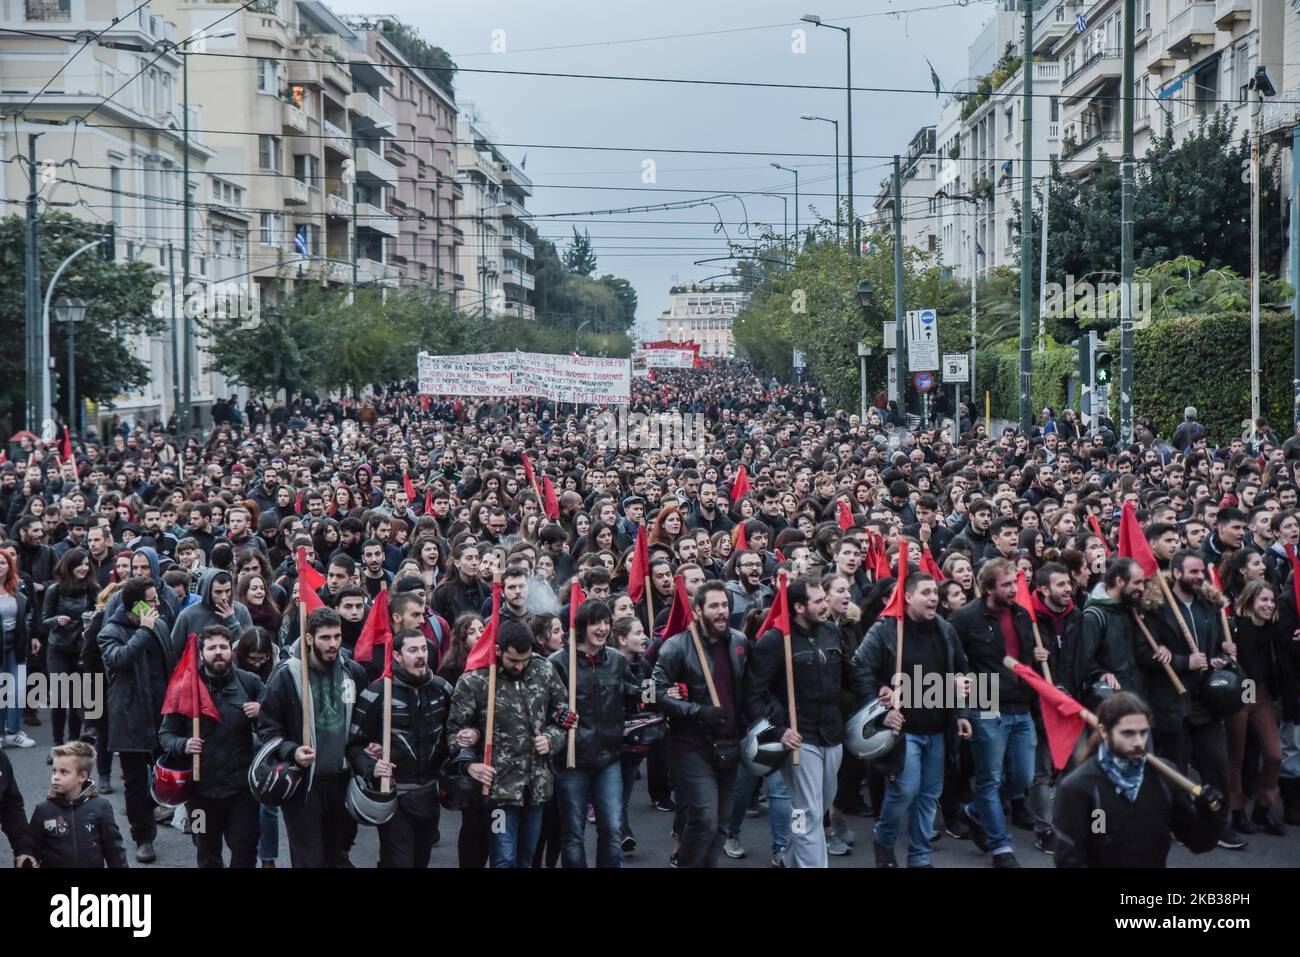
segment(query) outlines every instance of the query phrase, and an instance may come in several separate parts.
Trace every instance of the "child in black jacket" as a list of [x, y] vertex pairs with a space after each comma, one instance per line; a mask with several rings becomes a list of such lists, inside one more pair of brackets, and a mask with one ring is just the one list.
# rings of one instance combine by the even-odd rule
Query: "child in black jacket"
[[42, 868], [126, 868], [127, 864], [121, 835], [109, 800], [97, 795], [94, 783], [88, 779], [95, 764], [95, 748], [88, 743], [77, 741], [52, 748], [51, 788], [47, 799], [36, 806], [32, 814], [30, 829], [35, 846], [34, 855]]

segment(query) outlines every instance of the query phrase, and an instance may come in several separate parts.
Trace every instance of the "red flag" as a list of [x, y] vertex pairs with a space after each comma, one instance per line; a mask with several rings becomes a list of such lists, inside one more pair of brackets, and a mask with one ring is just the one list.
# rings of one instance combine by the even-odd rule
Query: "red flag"
[[403, 486], [408, 499], [408, 503], [413, 503], [416, 499], [414, 487], [408, 473], [403, 471]]
[[466, 661], [465, 668], [466, 672], [486, 667], [494, 663], [496, 658], [495, 649], [499, 624], [499, 614], [502, 588], [501, 581], [494, 581], [492, 589], [492, 611], [490, 619], [470, 653]]
[[[908, 568], [908, 544], [906, 539], [899, 538], [898, 571], [896, 584], [889, 600], [879, 617], [902, 618], [905, 612], [905, 585]], [[888, 569], [887, 560], [884, 567]]]
[[634, 603], [639, 603], [644, 595], [646, 578], [649, 574], [649, 565], [648, 544], [644, 524], [638, 526], [633, 558], [628, 568], [627, 594]]
[[1132, 502], [1127, 502], [1123, 505], [1118, 538], [1118, 556], [1135, 559], [1142, 567], [1146, 577], [1150, 578], [1157, 574], [1159, 569], [1158, 563], [1137, 520], [1135, 507]]
[[730, 496], [733, 503], [737, 502], [750, 492], [751, 487], [745, 464], [741, 464], [739, 471], [733, 483]]
[[745, 529], [745, 522], [737, 523], [736, 530], [736, 536], [734, 544], [734, 550], [747, 549], [748, 545], [747, 537]]
[[433, 489], [432, 484], [427, 484], [424, 499], [423, 514], [427, 515], [432, 513]]
[[421, 394], [419, 398], [422, 411], [427, 413], [430, 403], [430, 396], [426, 394]]
[[463, 406], [461, 400], [458, 398], [453, 401], [453, 417], [459, 420]]
[[393, 637], [387, 590], [381, 589], [371, 608], [354, 647], [353, 658], [360, 662], [368, 662], [373, 659], [375, 644], [391, 645]]
[[586, 600], [586, 596], [582, 589], [578, 579], [576, 577], [571, 581], [570, 590], [569, 605], [570, 631], [574, 631], [577, 611]]
[[538, 488], [538, 482], [529, 456], [526, 452], [522, 452], [522, 462], [529, 486], [535, 489]]
[[316, 609], [325, 606], [317, 593], [319, 589], [325, 585], [325, 578], [308, 562], [306, 548], [301, 545], [296, 552], [299, 593], [299, 601], [305, 605], [309, 614]]
[[941, 583], [945, 581], [945, 577], [934, 558], [928, 545], [924, 545], [922, 551], [920, 561], [920, 570], [934, 578], [937, 582]]
[[199, 717], [201, 713], [220, 722], [220, 714], [199, 672], [199, 658], [197, 634], [190, 633], [180, 662], [168, 682], [161, 714], [179, 713], [191, 718]]
[[877, 533], [873, 533], [870, 543], [873, 549], [873, 569], [875, 580], [879, 581], [885, 578], [893, 577], [893, 572], [889, 564], [884, 538]]
[[1297, 609], [1300, 609], [1300, 558], [1298, 558], [1294, 546], [1286, 545], [1285, 548], [1290, 564], [1292, 572], [1293, 588], [1293, 595], [1297, 604]]
[[846, 501], [841, 499], [837, 501], [838, 515], [838, 522], [840, 530], [847, 530], [852, 528], [856, 525], [851, 509]]
[[554, 521], [560, 521], [560, 507], [557, 492], [549, 476], [544, 474], [542, 478], [543, 501], [545, 516]]
[[73, 454], [73, 449], [72, 444], [67, 426], [64, 426], [59, 451], [62, 462], [66, 462], [72, 460]]
[[780, 576], [776, 596], [761, 626], [756, 634], [761, 638], [767, 631], [773, 628], [779, 629], [782, 635], [790, 634], [789, 606], [786, 575]]
[[1101, 540], [1107, 556], [1112, 552], [1106, 538], [1101, 529], [1096, 516], [1090, 513], [1087, 520], [1090, 528]]
[[673, 602], [668, 615], [663, 634], [665, 638], [684, 632], [689, 628], [693, 618], [689, 598], [686, 591], [683, 578], [679, 575], [675, 577], [675, 589]]
[[299, 489], [296, 495], [294, 509], [296, 513], [302, 515], [304, 490]]
[[780, 562], [786, 562], [786, 557], [783, 552], [779, 549], [774, 549], [774, 553], [779, 563]]
[[1040, 695], [1045, 732], [1048, 738], [1054, 767], [1061, 770], [1069, 760], [1079, 736], [1087, 722], [1082, 715], [1083, 707], [1071, 697], [1050, 684], [1029, 666], [1017, 662], [1012, 669], [1017, 676], [1029, 684]]
[[[1223, 587], [1217, 567], [1212, 564], [1208, 564], [1208, 569], [1212, 585], [1223, 595], [1226, 601], [1227, 594]], [[1226, 602], [1224, 608], [1225, 613], [1229, 616], [1233, 614], [1231, 602]]]
[[1017, 569], [1017, 590], [1015, 600], [1029, 615], [1031, 621], [1037, 622], [1036, 611], [1033, 605], [1032, 596], [1027, 577], [1022, 569]]

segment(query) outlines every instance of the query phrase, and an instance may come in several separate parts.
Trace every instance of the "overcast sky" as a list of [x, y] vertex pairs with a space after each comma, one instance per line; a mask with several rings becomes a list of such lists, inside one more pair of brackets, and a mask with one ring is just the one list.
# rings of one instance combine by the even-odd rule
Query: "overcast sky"
[[[751, 195], [688, 210], [591, 216], [592, 211], [697, 199], [714, 192], [765, 191], [787, 193], [791, 230], [795, 216], [792, 175], [769, 167], [772, 161], [800, 169], [800, 220], [806, 224], [814, 207], [828, 218], [834, 210], [833, 126], [800, 120], [801, 112], [840, 120], [841, 152], [845, 151], [844, 90], [771, 89], [497, 75], [469, 70], [518, 70], [843, 86], [845, 75], [844, 33], [799, 22], [805, 12], [852, 29], [854, 86], [931, 90], [927, 56], [948, 90], [966, 73], [968, 44], [996, 9], [991, 0], [738, 0], [630, 2], [626, 0], [510, 0], [429, 4], [428, 0], [384, 0], [383, 11], [399, 16], [452, 55], [458, 66], [457, 100], [474, 104], [500, 144], [517, 163], [527, 154], [526, 171], [537, 187], [528, 207], [537, 214], [583, 214], [537, 218], [539, 233], [563, 246], [574, 225], [590, 230], [598, 260], [597, 275], [608, 271], [631, 280], [639, 296], [638, 323], [651, 338], [672, 284], [714, 277], [732, 265], [724, 260], [694, 266], [697, 260], [728, 255], [726, 237], [714, 228], [720, 213], [728, 236], [742, 239], [741, 222], [762, 222], [782, 230], [782, 200]], [[903, 152], [917, 128], [938, 121], [939, 102], [932, 93], [859, 93], [854, 94], [855, 190], [859, 210], [870, 206], [894, 152]], [[748, 151], [746, 155], [671, 154], [668, 149]], [[806, 53], [793, 53], [796, 29], [806, 29]], [[376, 12], [355, 1], [334, 7], [340, 12]], [[753, 153], [824, 153], [823, 157], [758, 156]], [[653, 161], [654, 183], [642, 182], [646, 161]], [[624, 147], [627, 151], [579, 150], [577, 146]]]

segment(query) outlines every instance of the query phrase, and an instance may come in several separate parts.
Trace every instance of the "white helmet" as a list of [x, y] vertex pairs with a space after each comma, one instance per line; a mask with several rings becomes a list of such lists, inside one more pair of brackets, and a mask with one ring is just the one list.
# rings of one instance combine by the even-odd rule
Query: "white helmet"
[[877, 697], [852, 715], [845, 724], [843, 746], [853, 755], [863, 760], [875, 760], [888, 754], [896, 745], [900, 737], [882, 723], [890, 708]]
[[782, 743], [778, 729], [765, 718], [760, 718], [749, 730], [742, 743], [741, 753], [742, 759], [749, 770], [760, 776], [765, 776], [780, 768], [784, 764], [789, 752]]

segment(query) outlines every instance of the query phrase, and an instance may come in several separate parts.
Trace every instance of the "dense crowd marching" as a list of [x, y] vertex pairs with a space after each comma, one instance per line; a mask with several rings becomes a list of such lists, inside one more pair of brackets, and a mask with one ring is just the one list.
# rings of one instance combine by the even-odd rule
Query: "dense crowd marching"
[[[737, 361], [635, 381], [632, 411], [702, 413], [708, 429], [695, 442], [623, 449], [608, 442], [601, 408], [417, 396], [410, 384], [358, 402], [220, 405], [210, 434], [179, 444], [160, 428], [120, 429], [68, 451], [24, 432], [10, 440], [0, 475], [0, 621], [3, 625], [3, 746], [33, 747], [23, 724], [52, 723], [51, 791], [27, 806], [0, 751], [0, 822], [20, 866], [126, 866], [127, 853], [106, 794], [121, 786], [136, 862], [151, 863], [160, 820], [192, 832], [199, 866], [275, 866], [282, 818], [293, 867], [344, 867], [360, 826], [378, 826], [381, 867], [427, 867], [445, 809], [458, 811], [460, 867], [587, 866], [585, 827], [595, 821], [597, 867], [618, 867], [638, 846], [626, 813], [639, 779], [672, 833], [672, 866], [706, 867], [744, 855], [742, 825], [766, 814], [773, 866], [817, 867], [869, 844], [877, 866], [928, 866], [935, 839], [973, 840], [995, 867], [1018, 866], [1010, 831], [1023, 828], [1058, 866], [1163, 866], [1172, 839], [1197, 852], [1244, 847], [1300, 822], [1300, 624], [1296, 615], [1297, 439], [1245, 438], [1214, 447], [1192, 410], [1168, 442], [1142, 420], [1135, 446], [1122, 446], [1107, 423], [1085, 432], [1070, 414], [992, 439], [967, 419], [956, 443], [945, 424], [912, 430], [892, 407], [859, 416], [828, 408], [816, 384], [778, 385]], [[1038, 691], [1006, 666], [1009, 655], [1096, 712], [1100, 725], [1058, 769]], [[39, 675], [103, 677], [104, 704], [52, 699], [47, 709], [11, 692]], [[193, 664], [203, 716], [172, 707], [178, 672]], [[1194, 795], [1150, 770], [1149, 751], [1201, 783]], [[874, 815], [872, 834], [859, 845], [845, 815]], [[368, 646], [375, 635], [391, 634], [391, 664]], [[956, 693], [920, 696], [934, 677]], [[1154, 558], [1135, 557], [1134, 533]]]

